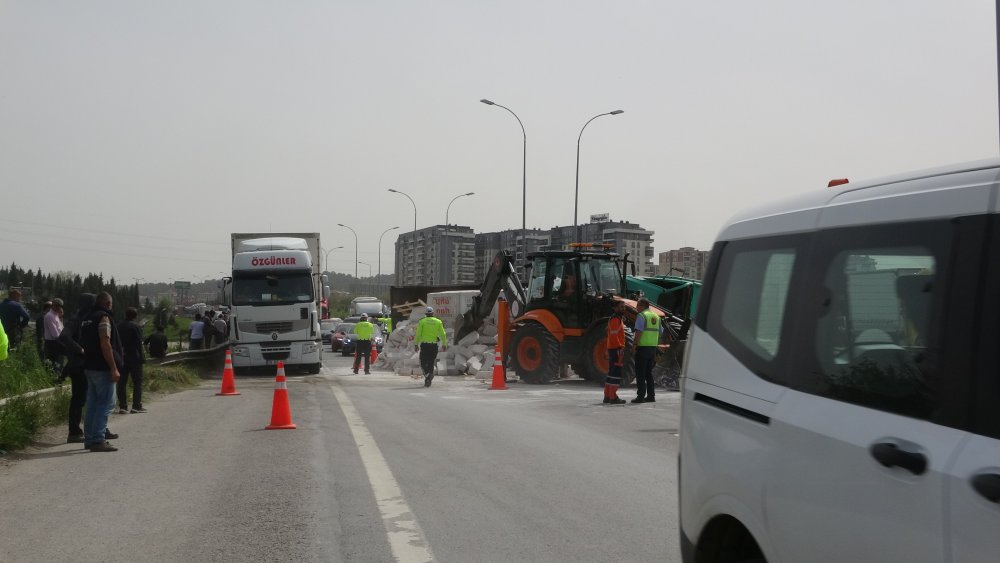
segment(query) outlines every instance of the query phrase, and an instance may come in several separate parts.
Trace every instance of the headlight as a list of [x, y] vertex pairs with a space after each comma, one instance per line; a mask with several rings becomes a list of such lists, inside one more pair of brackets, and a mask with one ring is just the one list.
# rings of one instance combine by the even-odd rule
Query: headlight
[[344, 338], [343, 341], [345, 344], [349, 344], [351, 341], [351, 339], [349, 338]]
[[246, 357], [250, 356], [248, 347], [244, 346], [233, 346], [232, 349], [232, 355], [237, 356]]
[[319, 347], [315, 342], [308, 342], [303, 347], [303, 353], [306, 354], [312, 353], [317, 351]]

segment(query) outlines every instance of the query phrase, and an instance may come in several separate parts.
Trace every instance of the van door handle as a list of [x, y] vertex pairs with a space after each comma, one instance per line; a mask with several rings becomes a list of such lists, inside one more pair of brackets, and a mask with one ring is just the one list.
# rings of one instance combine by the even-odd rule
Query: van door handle
[[909, 471], [915, 475], [921, 475], [926, 471], [927, 465], [927, 457], [920, 453], [911, 452], [900, 449], [895, 443], [879, 443], [871, 445], [870, 454], [881, 464], [886, 467], [900, 467]]
[[991, 502], [996, 503], [1000, 503], [1000, 474], [992, 473], [982, 473], [973, 477], [971, 481], [973, 489], [982, 496]]

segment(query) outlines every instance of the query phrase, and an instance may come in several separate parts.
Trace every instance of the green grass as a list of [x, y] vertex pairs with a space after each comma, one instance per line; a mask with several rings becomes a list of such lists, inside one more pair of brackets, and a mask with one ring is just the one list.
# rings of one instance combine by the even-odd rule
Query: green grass
[[[175, 316], [175, 325], [167, 325], [164, 331], [168, 340], [168, 353], [173, 352], [182, 351], [180, 342], [188, 343], [188, 333], [190, 324], [193, 322], [193, 318], [187, 317]], [[143, 333], [147, 336], [155, 332], [155, 328], [152, 322], [146, 322]]]
[[[6, 360], [0, 363], [0, 398], [14, 397], [0, 408], [0, 450], [14, 450], [23, 448], [30, 444], [40, 430], [49, 426], [66, 424], [71, 393], [69, 385], [57, 388], [51, 393], [39, 396], [22, 396], [31, 391], [46, 389], [52, 387], [53, 375], [42, 364], [32, 343], [28, 346], [23, 345]], [[170, 393], [197, 385], [200, 381], [199, 373], [211, 371], [206, 360], [202, 362], [163, 366], [147, 363], [144, 368], [144, 393]], [[130, 397], [132, 387], [130, 381], [128, 393]]]

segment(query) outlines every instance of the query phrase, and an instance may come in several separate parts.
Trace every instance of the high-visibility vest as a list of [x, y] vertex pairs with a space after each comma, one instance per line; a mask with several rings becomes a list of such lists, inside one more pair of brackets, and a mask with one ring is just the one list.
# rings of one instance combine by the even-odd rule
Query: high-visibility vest
[[625, 347], [625, 333], [623, 319], [619, 316], [615, 315], [608, 320], [607, 349], [620, 349]]
[[649, 309], [640, 313], [643, 317], [645, 321], [644, 329], [639, 337], [638, 346], [650, 346], [654, 347], [659, 344], [660, 328], [660, 319], [658, 315]]
[[366, 341], [371, 340], [372, 336], [374, 332], [374, 326], [370, 322], [366, 321], [360, 321], [354, 326], [354, 331], [357, 335], [359, 340]]

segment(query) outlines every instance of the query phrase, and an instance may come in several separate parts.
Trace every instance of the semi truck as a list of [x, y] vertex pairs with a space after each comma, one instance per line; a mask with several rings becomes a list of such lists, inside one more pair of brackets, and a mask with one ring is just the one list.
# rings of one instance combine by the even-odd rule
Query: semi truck
[[380, 299], [376, 297], [371, 297], [364, 296], [360, 297], [355, 297], [352, 301], [349, 307], [350, 316], [357, 316], [363, 313], [372, 316], [381, 316], [388, 313], [388, 310]]
[[233, 233], [231, 237], [232, 253], [232, 276], [225, 278], [225, 302], [231, 307], [230, 338], [234, 371], [244, 372], [253, 367], [274, 365], [281, 360], [286, 366], [303, 368], [310, 373], [319, 373], [321, 366], [320, 302], [330, 295], [326, 276], [320, 273], [320, 241], [318, 233]]

